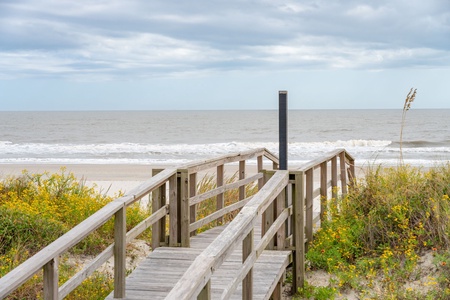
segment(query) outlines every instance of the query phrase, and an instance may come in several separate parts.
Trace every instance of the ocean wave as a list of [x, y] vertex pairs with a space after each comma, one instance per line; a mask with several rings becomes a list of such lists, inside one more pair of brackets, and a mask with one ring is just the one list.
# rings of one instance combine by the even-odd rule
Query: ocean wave
[[[119, 165], [126, 164], [152, 165], [154, 166], [169, 167], [178, 166], [194, 161], [187, 159], [105, 159], [92, 159], [70, 158], [13, 158], [9, 159], [0, 159], [0, 164], [54, 164], [63, 165], [86, 164], [102, 165], [105, 164], [115, 164]], [[355, 162], [357, 166], [364, 167], [381, 165], [382, 166], [399, 166], [399, 159], [392, 158], [388, 159], [377, 158], [376, 160], [359, 158]], [[414, 166], [430, 167], [442, 165], [442, 160], [432, 159], [404, 159], [403, 164]], [[290, 159], [288, 163], [289, 167], [291, 168], [300, 167], [311, 160], [294, 159]], [[256, 159], [245, 162], [249, 165], [256, 165], [257, 163]], [[237, 163], [233, 163], [232, 164], [237, 165]]]
[[[258, 148], [278, 149], [278, 143], [250, 142], [252, 143], [240, 142], [202, 144], [148, 144], [126, 143], [94, 144], [60, 144], [32, 143], [14, 144], [10, 142], [0, 142], [0, 151], [3, 153], [57, 153], [73, 154], [77, 153], [81, 154], [86, 153], [96, 154], [139, 153], [154, 154], [175, 153], [179, 154], [184, 153], [198, 153], [202, 154], [211, 153], [228, 153], [231, 151], [240, 151]], [[353, 148], [357, 147], [372, 148], [386, 147], [392, 142], [388, 141], [366, 140], [356, 140], [342, 141], [338, 140], [333, 142], [328, 141], [322, 142], [297, 142], [289, 143], [289, 147], [293, 149], [309, 149], [313, 150], [335, 148]]]
[[[413, 141], [404, 141], [401, 143], [403, 148], [433, 148], [440, 147], [440, 148], [444, 147], [448, 147], [450, 144], [450, 140], [434, 141], [417, 140]], [[392, 142], [391, 146], [394, 147], [400, 147], [400, 142]]]
[[8, 158], [0, 159], [0, 164], [68, 164], [66, 165], [75, 164], [116, 164], [120, 165], [122, 164], [159, 165], [164, 166], [168, 165], [173, 166], [184, 164], [189, 162], [192, 160], [184, 159], [121, 159], [113, 158], [103, 159], [99, 158], [97, 159], [75, 158]]
[[[175, 164], [240, 152], [257, 148], [265, 148], [278, 155], [278, 143], [272, 142], [240, 142], [234, 141], [225, 143], [195, 144], [150, 144], [128, 143], [78, 144], [14, 143], [3, 141], [0, 145], [0, 163], [25, 163], [29, 162], [40, 163], [123, 163], [156, 164]], [[319, 142], [291, 142], [288, 146], [289, 161], [306, 161], [317, 158], [326, 153], [339, 148], [344, 148], [358, 160], [398, 159], [400, 151], [399, 147], [394, 147], [392, 141], [378, 140], [343, 140]], [[429, 161], [436, 159], [449, 160], [450, 144], [446, 147], [403, 147], [403, 152], [405, 159], [422, 159]]]

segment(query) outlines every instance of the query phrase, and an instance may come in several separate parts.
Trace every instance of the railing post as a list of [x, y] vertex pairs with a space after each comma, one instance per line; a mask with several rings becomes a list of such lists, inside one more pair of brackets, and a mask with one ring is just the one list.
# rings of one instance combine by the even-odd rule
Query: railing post
[[342, 193], [343, 195], [347, 194], [347, 182], [346, 178], [347, 176], [346, 171], [345, 152], [343, 151], [339, 154], [340, 160], [340, 169], [341, 183]]
[[322, 163], [320, 168], [321, 172], [321, 176], [320, 197], [321, 204], [320, 215], [320, 219], [322, 223], [324, 220], [324, 216], [326, 215], [327, 207], [328, 190], [327, 187], [327, 174], [328, 176], [327, 163], [326, 161]]
[[114, 298], [125, 298], [125, 288], [126, 266], [126, 208], [125, 204], [120, 210], [115, 213], [114, 226]]
[[279, 164], [275, 162], [272, 162], [272, 166], [273, 170], [278, 170], [279, 168]]
[[179, 204], [180, 211], [179, 209], [179, 231], [180, 237], [179, 242], [181, 245], [181, 247], [190, 247], [190, 234], [189, 230], [190, 220], [189, 192], [189, 179], [187, 170], [180, 170], [178, 178], [178, 192], [177, 201]]
[[[263, 237], [274, 221], [274, 208], [273, 201], [262, 214], [261, 235], [261, 237]], [[273, 175], [275, 171], [265, 171], [264, 174], [263, 178], [265, 183], [268, 182]], [[271, 239], [271, 240], [266, 247], [266, 249], [271, 250], [275, 249], [274, 248], [274, 240], [276, 239]]]
[[313, 199], [314, 181], [313, 174], [314, 168], [311, 168], [306, 171], [306, 193], [305, 197], [306, 213], [306, 236], [308, 241], [308, 245], [311, 241], [312, 243], [313, 235]]
[[169, 178], [169, 218], [170, 222], [169, 229], [169, 247], [177, 247], [178, 245], [179, 226], [178, 225], [178, 213], [179, 213], [177, 197], [177, 174], [175, 174]]
[[58, 270], [58, 259], [56, 258], [51, 260], [46, 264], [44, 265], [43, 272], [43, 276], [44, 278], [43, 283], [44, 299], [49, 300], [55, 300], [59, 299], [58, 290], [59, 289], [58, 282], [59, 271]]
[[[195, 196], [197, 192], [197, 173], [194, 173], [189, 175], [189, 196], [188, 198]], [[190, 207], [190, 224], [194, 223], [196, 221], [197, 209], [197, 204], [195, 204]], [[197, 231], [196, 229], [195, 231], [191, 233], [191, 237], [192, 236], [196, 235]]]
[[[280, 214], [281, 214], [285, 207], [286, 201], [286, 189], [287, 191], [286, 187], [277, 197], [275, 201], [274, 210], [275, 215], [274, 216], [274, 220], [276, 220]], [[285, 249], [286, 229], [283, 225], [277, 232], [276, 237], [274, 240], [276, 248], [276, 249], [281, 250]]]
[[[166, 227], [166, 217], [163, 218], [152, 225], [152, 250], [157, 249], [160, 245], [165, 243]], [[157, 210], [166, 205], [166, 184], [162, 184], [159, 188], [152, 192], [152, 213], [156, 212]], [[156, 175], [162, 171], [162, 169], [152, 169], [152, 176]]]
[[[253, 298], [253, 268], [251, 268], [242, 282], [242, 299], [245, 300], [252, 300]], [[250, 256], [253, 250], [254, 244], [254, 231], [253, 228], [245, 238], [244, 237], [242, 248], [242, 262], [245, 263], [246, 259]]]
[[350, 182], [350, 184], [352, 187], [355, 183], [355, 163], [354, 159], [349, 159], [348, 177]]
[[294, 291], [304, 287], [305, 275], [305, 225], [304, 210], [305, 206], [304, 199], [304, 172], [293, 172], [294, 178], [294, 183], [292, 186], [293, 220], [292, 224], [293, 242], [295, 249], [293, 256], [293, 283]]
[[[260, 173], [263, 169], [263, 157], [262, 155], [257, 157], [257, 172]], [[258, 180], [258, 190], [259, 190], [263, 187], [264, 183], [264, 179], [262, 178]]]
[[[245, 179], [245, 160], [241, 160], [240, 162], [239, 160], [239, 180]], [[245, 185], [239, 187], [239, 200], [241, 200], [245, 199], [246, 194], [245, 191]]]
[[350, 174], [352, 175], [352, 179], [353, 179], [357, 178], [354, 176], [356, 176], [355, 171], [355, 163], [354, 159], [352, 159], [349, 161], [350, 167]]
[[[293, 195], [292, 188], [294, 184], [294, 176], [293, 174], [292, 177], [290, 173], [290, 182], [291, 183], [286, 186], [286, 196], [285, 207], [293, 207]], [[286, 237], [292, 236], [293, 237], [293, 229], [292, 230], [293, 224], [293, 215], [292, 213], [291, 217], [287, 218], [285, 225], [286, 229]], [[293, 240], [294, 239], [292, 238], [291, 238], [286, 245], [286, 247], [290, 247], [294, 245]]]
[[332, 191], [332, 197], [333, 199], [337, 199], [338, 194], [337, 191], [338, 175], [337, 177], [338, 172], [337, 165], [337, 158], [335, 155], [331, 160], [331, 173], [332, 179], [331, 177]]
[[[224, 182], [224, 164], [217, 166], [217, 173], [216, 182], [216, 186], [219, 187], [223, 186]], [[216, 210], [219, 210], [223, 208], [224, 206], [224, 195], [225, 194], [221, 193], [216, 196]], [[218, 222], [221, 224], [223, 223], [223, 217], [219, 217], [217, 221]]]
[[199, 294], [197, 298], [199, 300], [211, 300], [211, 281], [210, 279], [204, 287]]

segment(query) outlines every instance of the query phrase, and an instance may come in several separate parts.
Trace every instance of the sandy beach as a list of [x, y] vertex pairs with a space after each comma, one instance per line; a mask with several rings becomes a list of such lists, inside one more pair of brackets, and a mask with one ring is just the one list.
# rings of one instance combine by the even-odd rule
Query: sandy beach
[[[0, 164], [0, 180], [10, 176], [18, 176], [25, 170], [31, 173], [60, 173], [63, 167], [66, 172], [70, 172], [74, 174], [78, 180], [83, 180], [89, 186], [95, 186], [101, 192], [113, 196], [120, 191], [125, 193], [151, 177], [152, 169], [164, 169], [172, 166], [129, 164], [71, 164], [67, 165], [51, 164]], [[225, 168], [225, 177], [232, 177], [238, 170], [238, 165], [227, 165]], [[246, 170], [247, 174], [252, 174], [256, 173], [256, 165], [247, 165]], [[207, 174], [215, 171], [212, 169], [199, 173], [198, 180]]]
[[[115, 196], [119, 191], [126, 193], [143, 182], [151, 178], [152, 169], [162, 169], [176, 166], [163, 165], [129, 164], [69, 164], [65, 165], [53, 164], [0, 164], [0, 180], [10, 176], [18, 176], [25, 170], [31, 173], [60, 173], [63, 167], [66, 172], [70, 172], [74, 174], [78, 180], [83, 180], [87, 186], [94, 186], [99, 192], [104, 193], [110, 196]], [[225, 177], [230, 177], [238, 172], [238, 164], [229, 164], [225, 166]], [[249, 163], [246, 167], [246, 175], [250, 176], [256, 173], [256, 165]], [[215, 168], [199, 172], [197, 179], [200, 180], [206, 175], [215, 173]], [[358, 177], [363, 175], [365, 169], [357, 166], [355, 169]], [[315, 181], [320, 182], [320, 173], [317, 169], [315, 173]], [[290, 165], [289, 169], [294, 170], [300, 166]], [[265, 164], [264, 168], [271, 169], [271, 166]]]
[[41, 173], [45, 172], [54, 173], [60, 173], [62, 168], [65, 168], [66, 172], [70, 172], [74, 174], [78, 180], [83, 180], [89, 187], [95, 184], [97, 189], [102, 192], [112, 196], [119, 191], [125, 192], [133, 188], [151, 177], [153, 167], [158, 169], [158, 166], [121, 164], [119, 165], [104, 164], [100, 165], [84, 164], [63, 165], [53, 164], [2, 164], [0, 167], [0, 179], [10, 176], [16, 176], [22, 174], [23, 169], [31, 173]]

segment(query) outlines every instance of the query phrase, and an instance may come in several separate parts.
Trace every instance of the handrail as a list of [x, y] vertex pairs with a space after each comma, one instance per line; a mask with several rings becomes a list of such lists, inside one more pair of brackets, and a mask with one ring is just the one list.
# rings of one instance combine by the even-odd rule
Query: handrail
[[[338, 182], [340, 181], [340, 192], [345, 195], [347, 192], [347, 185], [352, 184], [355, 177], [355, 159], [344, 149], [337, 149], [324, 155], [301, 166], [298, 170], [299, 171], [304, 173], [306, 178], [305, 195], [306, 215], [306, 234], [307, 240], [312, 240], [313, 236], [313, 226], [309, 226], [308, 224], [317, 223], [318, 220], [323, 220], [326, 215], [327, 207], [328, 190], [331, 186], [332, 199], [338, 197]], [[320, 196], [320, 218], [318, 219], [313, 219], [313, 200]], [[314, 189], [314, 172], [316, 169], [320, 169], [320, 186], [316, 189]], [[328, 179], [328, 175], [329, 169], [331, 172], [331, 180]], [[331, 162], [331, 167], [327, 165]], [[339, 160], [339, 167], [338, 164], [338, 158]]]
[[125, 195], [109, 203], [56, 240], [27, 260], [1, 278], [0, 279], [0, 299], [2, 299], [15, 290], [52, 260], [56, 260], [62, 254], [74, 246], [113, 217], [118, 211], [125, 208], [141, 198], [147, 193], [160, 186], [172, 176], [176, 174], [176, 169], [167, 169], [143, 183]]
[[248, 160], [260, 156], [264, 156], [270, 160], [277, 165], [280, 163], [278, 157], [265, 148], [259, 148], [246, 151], [224, 155], [219, 157], [216, 157], [211, 159], [195, 161], [195, 162], [188, 163], [179, 167], [179, 169], [185, 169], [189, 171], [189, 173], [194, 173], [209, 169], [221, 165], [240, 161], [244, 160]]
[[262, 174], [258, 174], [251, 177], [232, 183], [213, 189], [200, 195], [192, 196], [189, 201], [190, 206], [191, 205], [195, 204], [200, 203], [205, 200], [218, 195], [232, 189], [234, 189], [246, 184], [262, 178]]
[[[281, 240], [278, 240], [277, 249], [293, 249], [293, 283], [295, 289], [304, 285], [305, 273], [305, 243], [312, 241], [314, 225], [317, 221], [313, 217], [313, 199], [321, 195], [321, 218], [326, 210], [326, 201], [331, 187], [333, 196], [337, 195], [336, 188], [340, 180], [342, 192], [346, 193], [346, 186], [354, 174], [354, 158], [343, 149], [338, 149], [308, 163], [294, 171], [277, 171], [252, 199], [242, 208], [240, 212], [227, 227], [195, 260], [167, 296], [166, 299], [210, 299], [210, 280], [212, 275], [239, 244], [243, 246], [243, 263], [240, 269], [222, 293], [221, 299], [229, 299], [241, 281], [243, 288], [242, 299], [251, 299], [251, 288], [252, 284], [250, 272], [262, 251], [273, 241], [275, 234], [278, 239], [281, 231]], [[253, 227], [258, 216], [266, 216], [266, 209], [268, 214], [266, 221], [263, 221], [263, 236], [257, 246], [253, 247]], [[321, 169], [319, 186], [318, 191], [314, 192], [314, 169]], [[284, 199], [284, 192], [289, 183], [293, 187], [287, 190], [293, 194], [286, 194], [289, 199]], [[274, 198], [283, 197], [281, 202], [274, 203]], [[198, 228], [198, 221], [191, 225], [193, 229]], [[327, 176], [329, 170], [332, 174], [330, 181]], [[287, 223], [292, 227], [281, 228]], [[195, 202], [202, 197], [194, 197]], [[217, 189], [212, 191], [211, 195], [216, 193]], [[284, 222], [291, 217], [291, 222]], [[327, 167], [331, 162], [331, 169]], [[283, 203], [279, 208], [278, 203]], [[282, 237], [286, 233], [290, 235]], [[283, 206], [284, 202], [288, 206]], [[274, 206], [278, 206], [276, 210]]]
[[[254, 158], [258, 158], [258, 171], [262, 169], [262, 156], [271, 160], [274, 166], [278, 165], [278, 158], [265, 148], [261, 148], [227, 155], [216, 158], [194, 162], [177, 167], [164, 170], [131, 190], [125, 195], [109, 203], [30, 258], [4, 276], [0, 280], [0, 299], [4, 298], [19, 287], [41, 269], [44, 269], [44, 297], [52, 299], [60, 299], [64, 297], [80, 284], [82, 280], [90, 275], [112, 256], [123, 256], [125, 255], [116, 251], [124, 251], [125, 245], [133, 238], [155, 224], [162, 224], [171, 208], [169, 204], [159, 205], [148, 218], [126, 233], [124, 228], [125, 224], [118, 223], [121, 227], [120, 231], [124, 231], [115, 237], [116, 241], [97, 256], [81, 270], [60, 287], [58, 287], [57, 277], [58, 259], [60, 255], [67, 251], [90, 234], [115, 216], [116, 222], [121, 218], [125, 219], [125, 209], [132, 204], [150, 193], [166, 193], [160, 188], [169, 182], [173, 203], [172, 208], [176, 218], [170, 222], [180, 222], [180, 212], [173, 208], [183, 195], [177, 195], [177, 185], [182, 184], [176, 175], [183, 174], [184, 170], [189, 170], [189, 175], [197, 172], [228, 163], [239, 162]], [[232, 185], [241, 188], [253, 181], [262, 177], [255, 177], [249, 178], [242, 178], [239, 182]], [[123, 284], [116, 284], [120, 280], [115, 273], [115, 294], [120, 296]], [[232, 208], [238, 209], [248, 201], [244, 201], [239, 205], [228, 207], [217, 214], [223, 213]], [[174, 236], [171, 245], [178, 245], [175, 240], [179, 240], [179, 232], [171, 232]], [[124, 256], [119, 260], [124, 263]], [[225, 189], [230, 187], [224, 185]], [[119, 237], [119, 244], [116, 242]], [[119, 276], [124, 277], [124, 273]], [[189, 232], [188, 228], [184, 231]], [[158, 238], [163, 239], [160, 235]]]
[[348, 161], [354, 163], [354, 158], [344, 149], [338, 149], [331, 151], [320, 157], [310, 161], [304, 164], [296, 170], [301, 171], [306, 171], [310, 169], [319, 167], [322, 163], [330, 161], [335, 157], [339, 156], [341, 153], [345, 153], [345, 156]]
[[273, 199], [277, 197], [289, 182], [289, 171], [277, 171], [274, 175], [240, 212], [221, 234], [197, 257], [182, 277], [177, 283], [165, 299], [191, 299], [197, 296], [210, 279], [213, 271], [219, 267], [223, 262], [232, 252], [237, 244], [243, 241], [252, 230], [258, 216], [262, 214]]
[[[178, 244], [184, 247], [189, 247], [191, 233], [195, 234], [197, 229], [216, 220], [222, 222], [225, 215], [230, 212], [232, 208], [239, 209], [245, 205], [245, 187], [250, 184], [258, 181], [258, 188], [261, 188], [263, 184], [263, 177], [261, 172], [263, 169], [263, 157], [267, 158], [272, 164], [272, 169], [277, 169], [279, 161], [277, 157], [265, 148], [259, 148], [251, 150], [226, 155], [210, 159], [197, 161], [180, 166], [178, 169], [182, 178], [180, 184], [184, 187], [180, 189], [181, 193], [180, 221], [185, 224], [191, 224], [188, 226], [181, 226], [181, 231], [178, 238], [172, 238], [171, 245], [174, 246]], [[203, 171], [213, 169], [216, 174], [216, 187], [204, 193], [197, 195], [197, 173]], [[197, 209], [198, 204], [216, 196], [216, 211], [198, 220]], [[238, 180], [231, 183], [225, 183], [224, 178], [225, 164], [239, 162], [238, 171]], [[225, 192], [233, 189], [239, 189], [239, 204], [229, 205], [225, 208]], [[257, 162], [256, 169], [256, 174], [251, 176], [247, 176], [246, 171], [246, 161], [255, 158]], [[169, 235], [174, 237], [174, 234]]]

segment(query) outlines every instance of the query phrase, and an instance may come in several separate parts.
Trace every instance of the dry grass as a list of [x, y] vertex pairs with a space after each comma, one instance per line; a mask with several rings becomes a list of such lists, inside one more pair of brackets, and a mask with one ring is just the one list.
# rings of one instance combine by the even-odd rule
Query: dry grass
[[411, 107], [411, 105], [415, 99], [416, 95], [417, 89], [415, 89], [411, 88], [405, 100], [403, 109], [402, 114], [401, 124], [400, 135], [400, 163], [403, 164], [403, 154], [402, 150], [403, 138], [403, 131], [405, 124], [407, 110], [408, 112]]
[[[197, 220], [201, 219], [217, 211], [217, 204], [216, 197], [213, 197], [198, 204], [197, 209]], [[197, 194], [202, 194], [213, 189], [217, 188], [216, 180], [216, 176], [214, 175], [207, 174], [198, 182], [197, 187]], [[215, 226], [221, 225], [229, 222], [233, 219], [238, 212], [238, 209], [225, 215], [222, 220], [214, 221], [207, 225], [206, 225], [199, 229], [199, 232], [201, 232], [211, 228]], [[224, 206], [230, 205], [239, 201], [239, 189], [232, 189], [234, 190], [229, 190], [224, 193]], [[250, 184], [246, 185], [245, 192], [246, 197], [248, 197], [255, 194], [258, 190], [257, 184]], [[224, 179], [224, 184], [229, 184], [237, 181], [239, 179], [236, 172], [233, 176]]]

